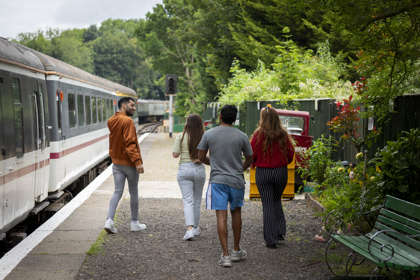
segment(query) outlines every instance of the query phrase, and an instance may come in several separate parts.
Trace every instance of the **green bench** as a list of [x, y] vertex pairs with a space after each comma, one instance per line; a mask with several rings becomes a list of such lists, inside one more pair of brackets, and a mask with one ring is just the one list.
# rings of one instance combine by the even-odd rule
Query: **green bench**
[[[351, 249], [352, 253], [356, 253], [364, 258], [369, 260], [375, 264], [379, 270], [391, 268], [405, 273], [409, 275], [420, 275], [420, 205], [409, 202], [387, 195], [383, 206], [380, 210], [373, 229], [369, 234], [361, 235], [331, 234], [325, 253], [326, 261], [328, 268], [335, 274], [328, 262], [328, 251], [333, 240]], [[346, 277], [350, 272], [352, 265], [357, 264], [353, 254], [349, 254], [346, 266]]]

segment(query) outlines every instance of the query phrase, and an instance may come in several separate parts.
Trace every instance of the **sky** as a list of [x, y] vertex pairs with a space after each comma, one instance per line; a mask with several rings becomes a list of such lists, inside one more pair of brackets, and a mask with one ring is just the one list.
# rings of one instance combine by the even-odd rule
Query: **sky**
[[93, 24], [99, 25], [102, 21], [110, 18], [115, 19], [134, 19], [145, 18], [147, 12], [151, 12], [153, 8], [156, 4], [161, 4], [163, 0], [0, 0], [0, 37], [12, 38], [16, 38], [19, 33], [34, 32], [40, 30], [44, 31], [49, 28], [57, 28], [61, 30], [77, 28], [86, 28]]

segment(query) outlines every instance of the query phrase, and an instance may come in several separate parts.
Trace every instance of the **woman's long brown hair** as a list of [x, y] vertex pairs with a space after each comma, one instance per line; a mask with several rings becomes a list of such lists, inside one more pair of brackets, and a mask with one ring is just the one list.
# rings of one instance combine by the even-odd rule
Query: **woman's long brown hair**
[[188, 135], [188, 147], [190, 158], [193, 160], [198, 159], [198, 152], [197, 147], [201, 139], [204, 132], [203, 124], [202, 120], [200, 116], [196, 114], [192, 114], [187, 117], [187, 118], [186, 122], [181, 140], [181, 144], [184, 139], [185, 134], [187, 133]]
[[257, 141], [261, 141], [263, 133], [264, 137], [265, 135], [263, 145], [263, 152], [265, 156], [272, 150], [273, 143], [277, 141], [280, 145], [280, 149], [286, 154], [289, 136], [287, 132], [283, 127], [281, 123], [280, 119], [277, 113], [272, 107], [266, 107], [261, 110], [260, 115], [260, 119], [259, 124], [257, 128], [254, 132], [252, 137], [258, 137]]

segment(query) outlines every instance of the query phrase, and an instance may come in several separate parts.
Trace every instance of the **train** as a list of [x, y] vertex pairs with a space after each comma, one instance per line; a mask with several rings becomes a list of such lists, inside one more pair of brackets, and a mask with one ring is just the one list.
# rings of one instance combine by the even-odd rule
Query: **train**
[[169, 107], [169, 102], [166, 100], [152, 100], [138, 99], [137, 102], [137, 109], [138, 123], [141, 124], [146, 122], [155, 121], [162, 121], [168, 113]]
[[116, 111], [118, 99], [127, 96], [137, 99], [136, 92], [132, 89], [94, 75], [54, 58], [19, 44], [0, 37], [0, 231], [2, 235], [22, 221], [31, 213], [38, 212], [49, 205], [51, 200], [60, 197], [72, 183], [99, 163], [108, 158], [109, 132], [105, 121]]

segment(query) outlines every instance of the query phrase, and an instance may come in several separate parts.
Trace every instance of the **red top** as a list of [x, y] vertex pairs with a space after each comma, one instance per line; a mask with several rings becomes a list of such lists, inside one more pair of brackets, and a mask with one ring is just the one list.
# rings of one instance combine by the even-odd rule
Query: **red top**
[[280, 147], [279, 141], [274, 143], [271, 148], [271, 153], [269, 152], [264, 155], [263, 149], [263, 145], [265, 137], [263, 133], [256, 132], [251, 140], [251, 144], [253, 151], [253, 166], [269, 168], [276, 168], [286, 166], [292, 162], [294, 154], [294, 148], [292, 144], [288, 138], [287, 143], [287, 154], [286, 156]]

